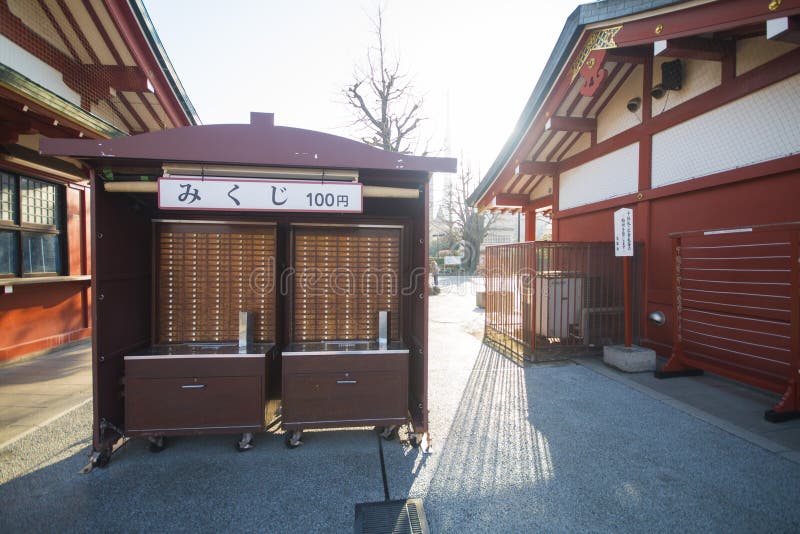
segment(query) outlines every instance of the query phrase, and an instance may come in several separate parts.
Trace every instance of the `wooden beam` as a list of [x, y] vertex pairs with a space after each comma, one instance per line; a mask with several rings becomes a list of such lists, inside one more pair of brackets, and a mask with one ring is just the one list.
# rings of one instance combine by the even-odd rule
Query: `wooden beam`
[[529, 203], [529, 199], [528, 195], [520, 194], [502, 193], [495, 196], [494, 201], [494, 207], [525, 207]]
[[545, 130], [560, 131], [574, 131], [587, 132], [596, 130], [597, 124], [596, 119], [586, 118], [565, 117], [553, 116], [547, 122], [545, 126]]
[[735, 45], [733, 41], [726, 41], [693, 37], [656, 41], [654, 44], [654, 55], [662, 57], [669, 57], [715, 61], [721, 61], [728, 55], [735, 51]]
[[142, 193], [158, 193], [158, 183], [154, 181], [123, 181], [121, 182], [104, 182], [104, 190], [107, 192]]
[[652, 46], [639, 46], [635, 47], [619, 48], [608, 50], [607, 61], [611, 61], [620, 63], [643, 64], [647, 58], [653, 56]]
[[529, 212], [533, 212], [545, 209], [544, 208], [552, 206], [553, 202], [553, 194], [542, 197], [537, 198], [529, 202], [528, 209]]
[[531, 175], [544, 175], [553, 176], [557, 171], [557, 167], [556, 163], [525, 160], [519, 163], [514, 174]]
[[800, 17], [784, 17], [767, 20], [766, 27], [766, 35], [768, 39], [796, 44], [800, 44]]

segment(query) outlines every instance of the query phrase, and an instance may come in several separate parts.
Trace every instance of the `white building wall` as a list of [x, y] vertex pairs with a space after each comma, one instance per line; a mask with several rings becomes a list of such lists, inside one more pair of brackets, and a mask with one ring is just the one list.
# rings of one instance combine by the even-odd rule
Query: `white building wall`
[[553, 179], [549, 176], [545, 176], [531, 193], [530, 195], [530, 199], [533, 200], [547, 196], [552, 194], [552, 185]]
[[[652, 115], [656, 116], [704, 93], [720, 85], [722, 72], [721, 62], [717, 61], [691, 60], [681, 59], [683, 70], [683, 77], [682, 88], [677, 91], [667, 91], [666, 95], [660, 99], [651, 99], [652, 105]], [[661, 64], [670, 61], [674, 61], [674, 58], [667, 58], [655, 57], [653, 67], [653, 81], [654, 85], [661, 83], [662, 78], [661, 71]]]
[[634, 193], [638, 190], [638, 176], [639, 146], [637, 142], [579, 166], [561, 173], [559, 180], [559, 210], [564, 210], [629, 194]]
[[640, 124], [642, 115], [641, 107], [635, 112], [628, 111], [627, 104], [630, 99], [636, 97], [641, 97], [642, 87], [643, 66], [639, 64], [610, 100], [604, 109], [597, 118], [597, 143], [602, 142], [624, 131]]
[[653, 136], [652, 163], [652, 187], [658, 187], [778, 158], [800, 153], [800, 74], [790, 78], [670, 128]]
[[4, 64], [39, 85], [72, 103], [79, 106], [81, 102], [80, 95], [65, 84], [63, 80], [62, 73], [42, 61], [4, 36], [0, 35], [0, 64]]
[[776, 58], [798, 47], [794, 44], [773, 40], [769, 40], [763, 37], [757, 37], [749, 39], [738, 40], [736, 44], [737, 48], [736, 53], [736, 72], [737, 76], [743, 74]]
[[591, 146], [591, 136], [588, 132], [580, 135], [580, 136], [573, 146], [569, 150], [569, 151], [562, 156], [561, 160], [567, 159], [587, 149]]

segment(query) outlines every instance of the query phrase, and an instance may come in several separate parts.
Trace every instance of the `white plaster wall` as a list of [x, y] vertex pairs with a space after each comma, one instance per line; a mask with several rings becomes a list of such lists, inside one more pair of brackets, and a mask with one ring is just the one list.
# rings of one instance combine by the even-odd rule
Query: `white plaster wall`
[[627, 106], [628, 101], [634, 97], [641, 97], [642, 93], [643, 73], [643, 65], [638, 65], [623, 84], [617, 90], [606, 106], [597, 118], [597, 141], [601, 142], [641, 123], [641, 108], [635, 112], [628, 111]]
[[564, 156], [559, 159], [564, 160], [577, 154], [587, 149], [591, 146], [591, 137], [589, 133], [583, 133], [580, 137]]
[[531, 193], [530, 196], [530, 200], [535, 200], [552, 194], [552, 177], [545, 176]]
[[[717, 61], [710, 61], [681, 59], [683, 67], [683, 81], [681, 90], [675, 91], [668, 91], [666, 95], [660, 99], [651, 99], [652, 105], [652, 115], [656, 116], [665, 111], [671, 109], [708, 91], [721, 84], [721, 75], [722, 71], [721, 62]], [[661, 64], [675, 59], [656, 57], [653, 64], [653, 84], [655, 85], [661, 82]]]
[[652, 186], [657, 187], [790, 155], [800, 153], [800, 74], [687, 121], [653, 136], [652, 165]]
[[76, 105], [80, 106], [80, 95], [65, 84], [61, 72], [42, 61], [4, 36], [0, 35], [0, 62], [46, 89]]
[[796, 48], [794, 44], [766, 39], [764, 36], [737, 41], [736, 62], [736, 74], [740, 75], [768, 62]]
[[559, 209], [564, 210], [636, 192], [638, 188], [638, 176], [639, 144], [635, 143], [564, 172], [560, 174], [559, 185]]
[[128, 129], [120, 118], [106, 101], [102, 101], [91, 104], [90, 112], [94, 115], [111, 124], [116, 128], [124, 132], [128, 132]]

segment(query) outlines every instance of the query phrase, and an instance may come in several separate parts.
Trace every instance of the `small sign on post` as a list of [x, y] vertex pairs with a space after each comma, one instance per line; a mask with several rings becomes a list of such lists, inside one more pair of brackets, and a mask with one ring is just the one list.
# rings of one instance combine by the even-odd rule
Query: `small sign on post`
[[633, 256], [633, 210], [629, 208], [622, 208], [614, 212], [615, 256]]
[[615, 255], [623, 257], [624, 310], [624, 325], [625, 347], [631, 347], [632, 343], [631, 314], [631, 300], [630, 259], [633, 255], [633, 210], [629, 208], [622, 208], [614, 212]]

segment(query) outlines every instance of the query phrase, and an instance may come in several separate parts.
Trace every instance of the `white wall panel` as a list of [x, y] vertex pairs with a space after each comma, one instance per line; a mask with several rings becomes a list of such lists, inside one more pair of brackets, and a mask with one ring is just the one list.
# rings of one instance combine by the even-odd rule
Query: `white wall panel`
[[544, 197], [548, 195], [552, 194], [552, 177], [545, 176], [531, 193], [530, 195], [530, 199], [533, 200]]
[[65, 84], [63, 80], [62, 73], [47, 64], [5, 37], [0, 34], [0, 62], [57, 95], [80, 107], [80, 95]]
[[658, 187], [765, 161], [800, 153], [800, 74], [790, 78], [668, 129], [653, 136], [652, 165], [652, 187]]
[[588, 132], [582, 134], [572, 147], [570, 147], [569, 151], [560, 158], [560, 160], [563, 160], [573, 156], [584, 150], [588, 149], [591, 145], [591, 136]]
[[638, 65], [624, 83], [617, 91], [597, 118], [597, 143], [602, 142], [616, 135], [641, 123], [642, 112], [641, 108], [635, 112], [630, 112], [627, 108], [627, 103], [632, 97], [642, 97], [643, 66]]
[[[652, 115], [656, 116], [700, 95], [720, 85], [722, 68], [720, 61], [710, 61], [686, 59], [681, 59], [683, 76], [682, 88], [677, 91], [667, 91], [666, 95], [660, 99], [651, 99], [652, 105]], [[675, 60], [674, 58], [655, 57], [653, 67], [653, 85], [660, 83], [662, 79], [661, 68], [662, 63]]]
[[639, 144], [635, 143], [560, 174], [559, 183], [559, 209], [564, 210], [636, 192], [638, 188], [638, 174]]
[[779, 41], [769, 40], [762, 36], [749, 39], [737, 40], [736, 45], [736, 74], [740, 75], [760, 66], [798, 47], [793, 44]]

